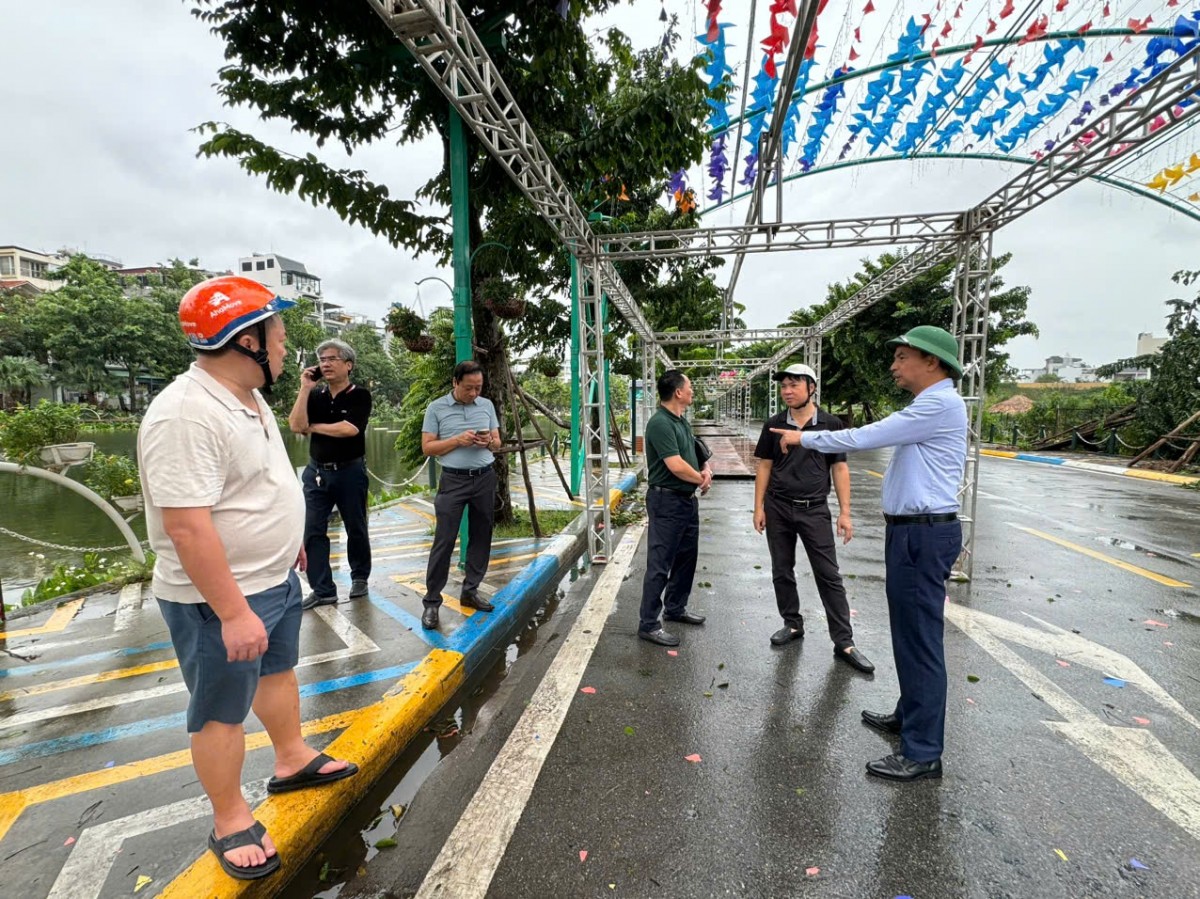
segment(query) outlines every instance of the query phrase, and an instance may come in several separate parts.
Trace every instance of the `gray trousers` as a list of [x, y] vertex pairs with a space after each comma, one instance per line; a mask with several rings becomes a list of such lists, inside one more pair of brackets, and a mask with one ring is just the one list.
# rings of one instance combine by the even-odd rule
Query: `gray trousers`
[[494, 468], [472, 476], [443, 471], [435, 501], [436, 521], [435, 534], [427, 565], [426, 588], [423, 604], [427, 607], [438, 607], [442, 602], [442, 591], [448, 580], [449, 568], [464, 508], [468, 508], [468, 542], [463, 594], [475, 593], [484, 577], [489, 564], [494, 517], [496, 478]]

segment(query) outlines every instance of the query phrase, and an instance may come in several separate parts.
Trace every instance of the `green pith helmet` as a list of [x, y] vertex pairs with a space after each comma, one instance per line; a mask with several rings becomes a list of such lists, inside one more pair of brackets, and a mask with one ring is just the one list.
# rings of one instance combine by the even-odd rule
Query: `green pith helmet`
[[930, 325], [924, 325], [913, 328], [903, 335], [887, 342], [887, 347], [894, 347], [898, 345], [909, 346], [933, 355], [946, 364], [958, 378], [964, 373], [958, 359], [958, 343], [954, 336], [942, 328]]

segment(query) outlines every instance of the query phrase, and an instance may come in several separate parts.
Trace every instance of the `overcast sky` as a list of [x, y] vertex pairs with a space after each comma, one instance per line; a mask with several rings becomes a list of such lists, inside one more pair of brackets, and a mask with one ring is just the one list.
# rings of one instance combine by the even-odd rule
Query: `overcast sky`
[[[197, 159], [195, 126], [209, 119], [228, 121], [296, 153], [313, 149], [302, 138], [220, 105], [213, 85], [224, 49], [179, 1], [121, 0], [99, 3], [8, 0], [4, 20], [20, 38], [7, 41], [0, 62], [0, 108], [4, 108], [5, 136], [0, 142], [0, 242], [51, 251], [64, 246], [117, 257], [128, 267], [197, 256], [207, 269], [231, 269], [242, 254], [273, 251], [303, 262], [322, 279], [328, 299], [378, 319], [392, 301], [414, 302], [418, 278], [450, 274], [339, 219], [335, 213], [274, 192], [229, 161]], [[1088, 183], [1075, 188], [997, 234], [996, 251], [1015, 253], [1005, 280], [1033, 288], [1029, 316], [1042, 330], [1041, 340], [1023, 339], [1010, 345], [1017, 367], [1039, 366], [1047, 355], [1072, 353], [1095, 365], [1133, 354], [1138, 331], [1163, 334], [1164, 300], [1189, 293], [1169, 282], [1172, 271], [1200, 267], [1200, 224], [1141, 198]], [[879, 165], [804, 179], [785, 187], [785, 219], [791, 221], [959, 209], [982, 199], [1017, 171], [994, 163], [941, 161]], [[777, 326], [793, 309], [822, 300], [827, 282], [852, 275], [864, 250], [752, 255], [744, 266], [738, 297], [751, 327]], [[328, 162], [365, 169], [398, 197], [413, 198], [416, 188], [436, 171], [441, 149], [429, 145], [371, 148], [350, 159], [331, 147], [319, 152]], [[620, 16], [620, 22], [650, 40], [658, 28], [658, 4], [646, 2]], [[449, 292], [434, 281], [421, 287], [424, 308], [449, 301]], [[745, 209], [739, 206], [714, 214], [709, 224], [742, 223]]]

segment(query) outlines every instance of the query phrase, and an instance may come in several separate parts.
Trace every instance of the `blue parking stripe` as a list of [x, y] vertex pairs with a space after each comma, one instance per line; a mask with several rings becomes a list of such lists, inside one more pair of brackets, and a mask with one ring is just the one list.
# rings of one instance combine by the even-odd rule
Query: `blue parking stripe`
[[[186, 711], [147, 719], [96, 731], [82, 733], [29, 744], [16, 748], [0, 751], [0, 767], [19, 761], [55, 755], [167, 729], [186, 727]], [[380, 681], [400, 678], [415, 668], [418, 662], [409, 663], [345, 677], [306, 684], [300, 687], [301, 699]]]
[[58, 670], [65, 667], [70, 667], [111, 658], [129, 656], [172, 648], [172, 643], [168, 641], [161, 641], [138, 647], [131, 647], [79, 656], [57, 661], [26, 665], [18, 668], [0, 669], [0, 679], [7, 677], [19, 677], [50, 670]]

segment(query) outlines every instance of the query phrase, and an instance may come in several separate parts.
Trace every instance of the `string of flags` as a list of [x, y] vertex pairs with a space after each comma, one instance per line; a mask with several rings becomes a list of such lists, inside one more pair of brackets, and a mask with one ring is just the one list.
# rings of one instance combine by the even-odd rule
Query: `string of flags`
[[[1015, 0], [928, 0], [927, 12], [907, 14], [920, 6], [911, 2], [892, 8], [905, 16], [885, 23], [882, 33], [894, 35], [891, 53], [867, 43], [880, 33], [879, 23], [867, 28], [877, 10], [876, 0], [855, 0], [832, 46], [822, 44], [818, 36], [826, 0], [822, 0], [780, 128], [786, 169], [809, 173], [831, 162], [882, 154], [978, 152], [1039, 159], [1068, 139], [1085, 146], [1100, 135], [1080, 129], [1117, 98], [1139, 89], [1200, 42], [1200, 8], [1177, 14], [1173, 22], [1157, 22], [1143, 5], [1117, 17], [1110, 1], [1046, 0], [1023, 22]], [[729, 199], [734, 182], [749, 187], [759, 178], [758, 145], [775, 107], [787, 56], [798, 4], [795, 0], [771, 0], [764, 34], [744, 36], [762, 49], [759, 63], [736, 118], [732, 108], [710, 99], [707, 199], [717, 204]], [[720, 0], [702, 0], [706, 28], [697, 38], [704, 59], [701, 69], [711, 91], [733, 85], [733, 66], [726, 60], [734, 25]], [[1195, 177], [1196, 155], [1136, 180], [1182, 200], [1178, 187]], [[731, 172], [730, 133], [739, 126], [746, 146], [739, 172]], [[1199, 96], [1151, 124], [1151, 133], [1168, 125]], [[678, 209], [683, 195], [670, 188]], [[1113, 155], [1128, 151], [1128, 145], [1111, 149]], [[1189, 0], [1168, 0], [1169, 8]]]

